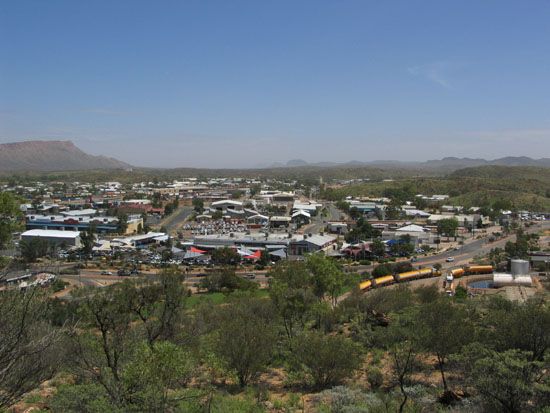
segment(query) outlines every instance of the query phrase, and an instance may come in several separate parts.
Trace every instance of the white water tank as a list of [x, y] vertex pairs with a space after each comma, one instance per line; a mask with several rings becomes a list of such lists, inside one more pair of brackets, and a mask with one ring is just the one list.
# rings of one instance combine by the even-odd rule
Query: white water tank
[[511, 274], [515, 277], [523, 275], [528, 275], [529, 273], [529, 261], [517, 259], [513, 259], [512, 261], [511, 259]]
[[493, 276], [493, 282], [495, 286], [501, 286], [510, 285], [514, 283], [514, 278], [511, 274], [501, 273], [495, 273]]

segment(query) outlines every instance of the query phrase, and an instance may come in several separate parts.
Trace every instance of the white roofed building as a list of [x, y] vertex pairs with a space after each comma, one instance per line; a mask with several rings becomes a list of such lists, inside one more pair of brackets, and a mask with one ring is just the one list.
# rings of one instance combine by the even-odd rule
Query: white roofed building
[[70, 247], [80, 247], [81, 245], [80, 233], [76, 231], [45, 230], [39, 229], [34, 229], [23, 232], [20, 239], [25, 240], [40, 239], [45, 240], [49, 243], [59, 245], [64, 244]]

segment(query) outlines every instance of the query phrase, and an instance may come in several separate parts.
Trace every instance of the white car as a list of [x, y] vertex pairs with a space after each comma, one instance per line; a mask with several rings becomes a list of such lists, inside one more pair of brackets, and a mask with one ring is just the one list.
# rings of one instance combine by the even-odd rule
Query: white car
[[446, 262], [454, 262], [454, 257], [447, 257]]

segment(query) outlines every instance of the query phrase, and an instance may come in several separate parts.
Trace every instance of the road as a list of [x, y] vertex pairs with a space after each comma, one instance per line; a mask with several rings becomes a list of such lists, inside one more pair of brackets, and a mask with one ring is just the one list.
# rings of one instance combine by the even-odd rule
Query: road
[[[442, 251], [436, 254], [425, 257], [419, 257], [414, 266], [424, 266], [433, 265], [439, 262], [446, 269], [469, 263], [474, 257], [486, 254], [492, 249], [498, 247], [503, 249], [507, 241], [515, 240], [515, 234], [511, 235], [490, 243], [485, 238], [473, 240], [466, 240], [464, 245], [460, 246], [458, 250]], [[525, 230], [528, 233], [532, 233], [550, 229], [550, 221], [544, 221], [536, 224]], [[374, 264], [369, 266], [359, 266], [351, 267], [354, 271], [361, 272], [368, 271], [372, 271]], [[453, 257], [454, 261], [450, 263], [445, 262], [447, 257]]]
[[318, 233], [324, 230], [326, 226], [328, 221], [340, 221], [340, 219], [343, 214], [333, 203], [326, 203], [325, 206], [328, 212], [328, 216], [324, 217], [319, 214], [312, 218], [312, 222], [308, 225], [303, 227], [303, 233]]
[[178, 208], [175, 212], [171, 214], [160, 222], [158, 227], [164, 226], [168, 233], [173, 233], [171, 232], [176, 231], [179, 226], [182, 225], [185, 220], [192, 214], [194, 210], [192, 206], [183, 206]]

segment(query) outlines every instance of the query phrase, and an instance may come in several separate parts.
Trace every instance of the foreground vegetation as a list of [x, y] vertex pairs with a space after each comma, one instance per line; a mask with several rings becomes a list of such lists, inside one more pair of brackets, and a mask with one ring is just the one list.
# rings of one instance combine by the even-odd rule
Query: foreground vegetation
[[[313, 255], [304, 262], [281, 262], [272, 270], [270, 287], [267, 293], [236, 287], [199, 298], [190, 296], [182, 284], [182, 275], [175, 269], [165, 269], [157, 281], [131, 280], [102, 289], [82, 288], [65, 301], [49, 298], [49, 290], [10, 291], [0, 295], [0, 311], [11, 316], [0, 319], [0, 406], [7, 408], [15, 403], [29, 403], [57, 412], [212, 412], [313, 411], [327, 412], [438, 411], [451, 404], [454, 411], [498, 411], [509, 412], [542, 411], [550, 401], [549, 353], [550, 341], [550, 309], [543, 294], [519, 305], [499, 297], [471, 299], [441, 296], [435, 287], [422, 287], [412, 290], [405, 286], [375, 290], [365, 295], [354, 290], [344, 301], [339, 297], [356, 280], [328, 258]], [[33, 389], [49, 387], [48, 397]]]

